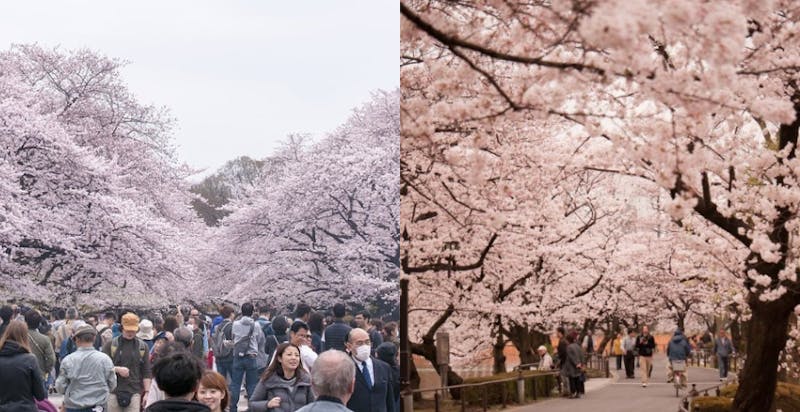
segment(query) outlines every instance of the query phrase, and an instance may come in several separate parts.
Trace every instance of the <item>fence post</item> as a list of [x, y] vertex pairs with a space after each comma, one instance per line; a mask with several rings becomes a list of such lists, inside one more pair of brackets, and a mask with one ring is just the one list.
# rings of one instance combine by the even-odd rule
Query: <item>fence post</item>
[[525, 395], [524, 380], [522, 374], [522, 369], [518, 370], [518, 377], [516, 382], [517, 388], [517, 399], [519, 404], [523, 404], [524, 403]]
[[483, 388], [482, 395], [483, 393], [483, 411], [486, 412], [488, 409], [488, 385], [484, 385]]
[[440, 410], [440, 401], [441, 397], [438, 391], [434, 393], [435, 407], [435, 412], [439, 412]]

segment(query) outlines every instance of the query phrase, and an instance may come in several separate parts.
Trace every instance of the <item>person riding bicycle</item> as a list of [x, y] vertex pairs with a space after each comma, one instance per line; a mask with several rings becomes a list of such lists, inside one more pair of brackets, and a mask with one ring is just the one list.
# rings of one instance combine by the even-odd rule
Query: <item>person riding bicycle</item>
[[682, 378], [682, 386], [686, 386], [687, 379], [685, 363], [687, 359], [691, 354], [691, 347], [687, 339], [679, 327], [675, 332], [668, 345], [667, 349], [667, 353], [669, 361], [668, 380], [671, 383], [674, 377], [672, 365], [675, 361], [682, 362], [684, 366], [681, 374]]

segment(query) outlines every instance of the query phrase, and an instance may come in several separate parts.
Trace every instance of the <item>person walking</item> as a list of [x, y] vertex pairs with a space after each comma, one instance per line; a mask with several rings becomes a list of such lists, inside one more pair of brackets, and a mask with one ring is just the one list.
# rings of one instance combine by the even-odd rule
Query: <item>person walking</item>
[[727, 377], [730, 365], [730, 356], [735, 353], [735, 350], [730, 339], [729, 339], [725, 330], [721, 329], [719, 332], [718, 336], [715, 340], [713, 350], [717, 357], [720, 381], [724, 381]]
[[623, 341], [622, 345], [622, 349], [624, 352], [624, 363], [626, 375], [626, 379], [634, 379], [635, 377], [634, 372], [636, 341], [635, 331], [632, 329], [628, 331], [628, 335]]
[[63, 359], [60, 374], [56, 381], [56, 390], [65, 396], [63, 402], [66, 412], [91, 412], [97, 407], [105, 407], [110, 392], [116, 388], [117, 380], [113, 363], [110, 357], [94, 349], [94, 344], [97, 333], [96, 328], [88, 324], [78, 328], [74, 333], [73, 338], [76, 342], [77, 350]]
[[279, 345], [275, 352], [275, 359], [263, 374], [253, 394], [248, 403], [248, 411], [257, 412], [293, 412], [314, 401], [314, 396], [311, 390], [311, 381], [310, 376], [303, 366], [300, 347], [292, 343], [284, 343]]
[[138, 412], [142, 403], [142, 397], [146, 398], [147, 393], [151, 385], [151, 366], [148, 346], [144, 341], [136, 337], [139, 327], [140, 319], [136, 314], [129, 312], [122, 315], [122, 334], [114, 338], [103, 346], [103, 352], [112, 359], [117, 377], [117, 386], [109, 397], [108, 406], [108, 412]]
[[212, 347], [214, 354], [218, 373], [219, 372], [229, 383], [232, 370], [233, 356], [233, 341], [232, 328], [235, 317], [234, 308], [228, 305], [224, 305], [220, 311], [220, 315], [223, 319], [214, 329], [212, 336]]
[[346, 313], [345, 305], [341, 303], [337, 303], [333, 306], [332, 310], [334, 318], [333, 323], [327, 326], [324, 331], [322, 337], [322, 351], [333, 349], [341, 351], [345, 351], [345, 346], [346, 338], [351, 329], [351, 327], [345, 323], [343, 319]]
[[23, 321], [10, 320], [0, 340], [0, 412], [38, 412], [36, 401], [43, 401], [46, 396], [43, 380], [36, 357], [32, 353], [29, 345], [30, 339], [27, 326]]
[[610, 349], [611, 355], [615, 357], [616, 361], [616, 370], [622, 370], [623, 356], [625, 353], [622, 347], [622, 342], [624, 338], [622, 332], [618, 331], [611, 343]]
[[569, 376], [566, 371], [567, 361], [567, 350], [568, 344], [564, 327], [558, 327], [556, 332], [559, 340], [557, 347], [558, 366], [560, 371], [559, 378], [561, 382], [561, 392], [562, 396], [566, 396], [572, 393], [570, 386]]
[[655, 341], [653, 336], [649, 334], [649, 326], [643, 326], [641, 335], [637, 339], [636, 347], [640, 357], [640, 361], [642, 377], [642, 387], [647, 387], [652, 369], [653, 366], [652, 359], [655, 348]]
[[581, 376], [583, 372], [583, 363], [584, 355], [582, 352], [581, 346], [577, 344], [577, 332], [572, 332], [567, 336], [566, 363], [566, 373], [569, 379], [570, 393], [570, 398], [580, 398], [580, 396], [583, 392], [582, 387]]
[[[253, 303], [247, 302], [241, 306], [242, 317], [233, 323], [232, 330], [234, 345], [232, 368], [229, 390], [231, 397], [230, 407], [232, 412], [238, 412], [238, 403], [241, 391], [242, 382], [244, 379], [247, 396], [252, 396], [259, 379], [260, 361], [263, 345], [259, 346], [259, 342], [264, 342], [263, 332], [252, 317], [254, 310]], [[262, 362], [265, 367], [266, 362]]]
[[[39, 332], [38, 328], [42, 325], [43, 319], [41, 315], [37, 310], [31, 309], [25, 313], [24, 318], [27, 325], [30, 338], [30, 345], [31, 351], [36, 358], [40, 368], [40, 372], [44, 379], [45, 390], [47, 388], [47, 382], [49, 373], [55, 366], [56, 357], [50, 338]], [[44, 391], [47, 395], [47, 390]]]

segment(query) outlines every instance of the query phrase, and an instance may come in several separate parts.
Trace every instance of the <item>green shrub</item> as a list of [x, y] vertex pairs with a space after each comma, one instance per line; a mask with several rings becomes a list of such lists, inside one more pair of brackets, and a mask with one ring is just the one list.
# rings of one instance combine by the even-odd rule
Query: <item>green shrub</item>
[[[719, 397], [708, 397], [702, 396], [695, 398], [692, 402], [692, 410], [696, 410], [700, 412], [730, 412], [734, 396], [739, 386], [734, 384], [725, 386], [721, 388]], [[800, 411], [800, 385], [778, 382], [775, 394], [775, 409], [779, 409], [785, 411]]]
[[[486, 397], [489, 405], [503, 404], [504, 392], [507, 403], [516, 403], [517, 386], [516, 379], [514, 380], [489, 384], [484, 387], [470, 387], [461, 389], [461, 394], [464, 398], [466, 403], [472, 405], [481, 405], [483, 397]], [[534, 399], [534, 381], [536, 389], [536, 397], [538, 398], [551, 396], [552, 391], [556, 386], [557, 382], [554, 375], [545, 375], [541, 372], [533, 371], [523, 373], [525, 388], [525, 394], [527, 399]], [[514, 372], [507, 373], [483, 377], [466, 379], [464, 383], [469, 384], [479, 383], [510, 378], [517, 378], [518, 374]]]

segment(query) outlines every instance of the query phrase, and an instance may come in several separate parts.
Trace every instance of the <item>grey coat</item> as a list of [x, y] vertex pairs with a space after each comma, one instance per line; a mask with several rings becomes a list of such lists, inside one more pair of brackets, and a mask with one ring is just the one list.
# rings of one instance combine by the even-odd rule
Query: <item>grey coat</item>
[[[248, 411], [257, 412], [293, 412], [308, 404], [312, 403], [315, 399], [311, 389], [311, 384], [309, 376], [305, 373], [295, 380], [293, 385], [279, 376], [277, 373], [273, 373], [267, 380], [260, 380], [257, 385], [252, 396], [249, 400]], [[266, 408], [269, 400], [277, 396], [281, 398], [281, 405], [277, 408]]]
[[583, 355], [581, 347], [576, 343], [572, 343], [567, 346], [567, 361], [565, 365], [565, 374], [570, 377], [578, 377], [581, 373], [581, 369], [578, 369], [577, 365], [583, 363]]

